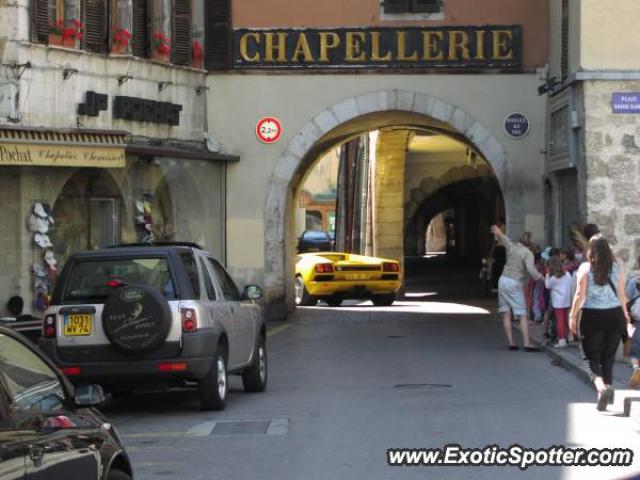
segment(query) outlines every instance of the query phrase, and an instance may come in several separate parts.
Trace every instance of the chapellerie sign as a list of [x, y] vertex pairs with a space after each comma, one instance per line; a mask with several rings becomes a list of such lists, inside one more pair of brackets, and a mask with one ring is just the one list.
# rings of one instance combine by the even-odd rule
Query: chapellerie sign
[[77, 167], [125, 168], [125, 152], [123, 147], [78, 146], [11, 143], [0, 143], [0, 165], [44, 166]]
[[305, 29], [252, 30], [240, 29], [234, 31], [234, 68], [360, 68], [364, 67], [482, 69], [517, 69], [521, 67], [522, 47], [522, 30], [520, 26], [491, 26], [471, 27], [458, 27], [397, 28]]

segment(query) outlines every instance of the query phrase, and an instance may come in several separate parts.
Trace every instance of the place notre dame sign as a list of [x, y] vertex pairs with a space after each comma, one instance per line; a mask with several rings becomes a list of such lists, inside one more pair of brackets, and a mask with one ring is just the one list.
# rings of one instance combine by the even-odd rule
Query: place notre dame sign
[[234, 31], [234, 68], [264, 68], [279, 69], [306, 68], [361, 68], [365, 67], [415, 68], [488, 69], [517, 69], [521, 67], [522, 47], [522, 30], [520, 26], [492, 26], [466, 27], [393, 28], [289, 29], [260, 30], [238, 29]]

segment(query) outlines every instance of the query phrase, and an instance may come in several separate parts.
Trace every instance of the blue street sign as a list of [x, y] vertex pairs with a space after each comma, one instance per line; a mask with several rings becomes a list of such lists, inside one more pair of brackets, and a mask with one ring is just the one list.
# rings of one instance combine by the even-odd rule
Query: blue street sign
[[613, 113], [640, 113], [640, 93], [636, 92], [631, 92], [625, 93], [617, 92], [612, 94], [612, 109]]
[[530, 125], [529, 120], [526, 115], [516, 112], [517, 113], [512, 113], [505, 118], [504, 125], [505, 132], [511, 137], [517, 139], [522, 138], [529, 133]]

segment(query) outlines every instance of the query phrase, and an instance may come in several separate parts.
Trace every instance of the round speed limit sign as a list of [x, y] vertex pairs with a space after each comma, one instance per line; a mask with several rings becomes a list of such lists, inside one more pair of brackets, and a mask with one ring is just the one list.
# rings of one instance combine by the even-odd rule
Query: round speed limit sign
[[282, 125], [278, 119], [274, 117], [264, 117], [257, 122], [256, 129], [256, 135], [261, 142], [269, 144], [277, 142], [280, 138], [282, 134]]

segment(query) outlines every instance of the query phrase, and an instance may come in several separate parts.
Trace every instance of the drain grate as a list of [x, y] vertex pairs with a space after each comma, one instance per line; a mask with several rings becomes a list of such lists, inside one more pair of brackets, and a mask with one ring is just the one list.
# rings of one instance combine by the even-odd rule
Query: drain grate
[[448, 384], [444, 384], [422, 383], [408, 383], [406, 384], [399, 384], [394, 386], [394, 388], [401, 389], [439, 389], [452, 388], [452, 385]]
[[268, 428], [271, 422], [268, 420], [260, 420], [256, 421], [250, 420], [252, 421], [217, 421], [210, 435], [243, 435], [266, 434]]

